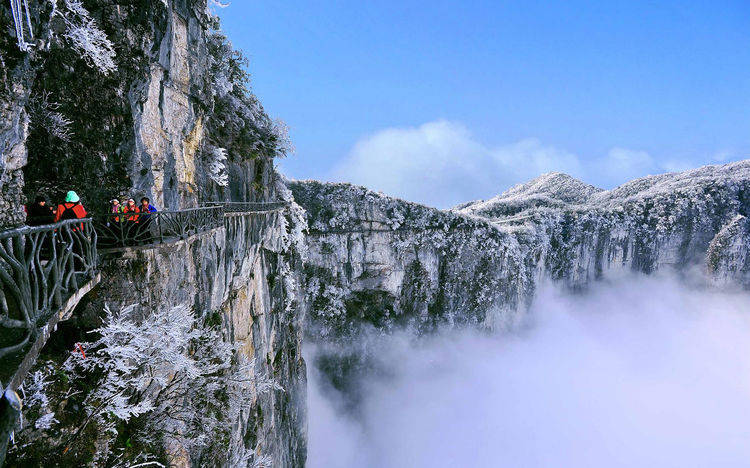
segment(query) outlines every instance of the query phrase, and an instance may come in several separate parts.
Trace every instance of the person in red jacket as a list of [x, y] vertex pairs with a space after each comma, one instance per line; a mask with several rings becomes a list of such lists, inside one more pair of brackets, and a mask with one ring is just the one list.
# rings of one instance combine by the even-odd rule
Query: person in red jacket
[[65, 203], [58, 205], [54, 221], [57, 222], [69, 219], [82, 219], [87, 216], [87, 212], [81, 203], [78, 195], [73, 191], [69, 191], [66, 196]]
[[128, 199], [125, 205], [122, 209], [122, 213], [126, 214], [123, 219], [137, 223], [139, 221], [140, 215], [139, 217], [140, 210], [136, 203], [134, 199]]
[[[82, 219], [87, 216], [87, 212], [81, 203], [78, 195], [73, 190], [66, 193], [65, 203], [58, 205], [55, 217], [55, 222], [73, 219]], [[84, 250], [81, 239], [77, 238], [77, 236], [73, 236], [73, 244], [72, 248], [73, 254], [73, 267], [75, 271], [83, 271], [85, 267], [84, 262]], [[83, 224], [75, 224], [71, 225], [71, 231], [83, 233]]]

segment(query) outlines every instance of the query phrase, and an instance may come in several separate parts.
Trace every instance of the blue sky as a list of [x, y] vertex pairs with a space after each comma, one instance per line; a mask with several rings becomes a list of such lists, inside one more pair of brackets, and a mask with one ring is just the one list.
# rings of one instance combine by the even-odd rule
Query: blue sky
[[637, 176], [750, 157], [750, 1], [738, 1], [528, 1], [293, 1], [237, 0], [219, 11], [226, 34], [249, 57], [253, 88], [270, 114], [288, 122], [297, 153], [280, 164], [290, 177], [354, 181], [391, 194], [438, 206], [448, 206], [467, 199], [486, 198], [542, 172], [559, 169], [606, 188]]

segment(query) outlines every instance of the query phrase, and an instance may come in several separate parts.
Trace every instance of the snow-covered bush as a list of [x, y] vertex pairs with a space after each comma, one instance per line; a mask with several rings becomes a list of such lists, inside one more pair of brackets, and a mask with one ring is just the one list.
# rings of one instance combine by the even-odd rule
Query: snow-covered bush
[[209, 32], [207, 39], [209, 62], [207, 82], [207, 95], [211, 97], [208, 106], [212, 109], [206, 122], [208, 138], [214, 146], [226, 148], [229, 159], [236, 160], [281, 157], [293, 151], [286, 124], [279, 120], [275, 121], [268, 116], [257, 98], [251, 91], [249, 76], [246, 70], [248, 61], [240, 52], [234, 49], [226, 36], [217, 30]]
[[237, 354], [235, 346], [223, 340], [219, 329], [201, 327], [193, 310], [186, 306], [179, 306], [163, 312], [157, 312], [141, 317], [136, 308], [132, 306], [115, 311], [106, 308], [104, 324], [94, 332], [100, 338], [82, 346], [86, 353], [72, 352], [65, 364], [66, 372], [78, 380], [94, 375], [102, 375], [99, 382], [82, 403], [87, 416], [84, 425], [95, 422], [100, 432], [105, 433], [110, 443], [114, 442], [123, 423], [141, 418], [142, 426], [137, 436], [142, 446], [156, 446], [167, 441], [175, 443], [193, 456], [216, 444], [225, 444], [231, 436], [232, 428], [242, 413], [248, 411], [257, 395], [280, 388], [274, 380], [257, 372], [253, 363]]
[[229, 181], [229, 177], [226, 166], [227, 160], [227, 153], [226, 149], [212, 146], [207, 150], [210, 158], [209, 165], [209, 177], [219, 186], [224, 187], [228, 185]]
[[66, 28], [63, 37], [68, 40], [73, 48], [91, 65], [106, 74], [116, 70], [114, 46], [107, 36], [92, 18], [81, 0], [63, 0], [61, 6], [59, 0], [49, 0], [53, 6], [52, 16], [58, 16], [64, 21]]
[[289, 127], [282, 119], [274, 119], [273, 124], [273, 133], [276, 139], [277, 157], [282, 157], [291, 154], [295, 152], [295, 148], [289, 134]]
[[223, 2], [219, 0], [208, 0], [206, 4], [206, 14], [210, 16], [215, 16], [215, 12], [217, 8], [226, 8], [230, 4], [227, 2]]
[[26, 385], [22, 389], [24, 397], [25, 405], [33, 409], [37, 416], [33, 424], [35, 429], [40, 430], [49, 430], [54, 424], [58, 422], [50, 406], [50, 401], [47, 392], [51, 377], [50, 366], [45, 367], [32, 373], [26, 381]]
[[51, 100], [48, 92], [45, 92], [40, 95], [31, 99], [27, 108], [29, 113], [31, 124], [34, 128], [44, 130], [48, 134], [67, 143], [73, 135], [71, 128], [72, 121], [60, 112], [59, 113], [60, 104]]

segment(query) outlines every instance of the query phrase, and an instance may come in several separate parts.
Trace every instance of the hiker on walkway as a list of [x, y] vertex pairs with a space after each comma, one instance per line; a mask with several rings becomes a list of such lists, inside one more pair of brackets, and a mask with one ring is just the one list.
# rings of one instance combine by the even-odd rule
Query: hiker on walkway
[[[55, 214], [52, 208], [46, 202], [46, 198], [40, 195], [35, 198], [34, 204], [25, 207], [27, 216], [26, 223], [29, 226], [40, 226], [54, 223], [55, 218]], [[40, 258], [44, 260], [50, 260], [53, 246], [53, 241], [51, 236], [42, 236], [41, 244], [39, 247]], [[32, 242], [26, 243], [26, 253], [29, 254], [33, 248]]]
[[139, 208], [140, 210], [141, 216], [139, 221], [140, 225], [139, 240], [143, 243], [150, 243], [152, 240], [152, 235], [150, 229], [150, 227], [152, 220], [150, 213], [156, 213], [157, 209], [152, 205], [150, 203], [150, 199], [144, 196], [140, 201], [141, 204]]
[[[122, 207], [119, 200], [115, 198], [110, 201], [110, 214], [119, 214], [121, 213], [123, 208]], [[115, 221], [119, 221], [119, 217], [115, 217]]]
[[124, 221], [122, 226], [124, 230], [123, 237], [128, 245], [137, 243], [137, 238], [140, 233], [140, 229], [138, 225], [140, 214], [140, 210], [136, 204], [135, 200], [131, 198], [126, 203], [122, 210]]
[[[58, 205], [55, 218], [55, 222], [73, 219], [81, 219], [86, 218], [87, 212], [80, 201], [80, 197], [73, 191], [68, 191], [65, 198], [65, 203]], [[84, 267], [84, 248], [82, 239], [77, 235], [72, 235], [72, 241], [73, 267], [75, 271], [83, 271]], [[73, 224], [70, 229], [72, 233], [83, 232], [83, 223], [79, 224]]]
[[[141, 205], [140, 206], [140, 212], [143, 213], [155, 213], [158, 211], [157, 210], [154, 206], [150, 204], [150, 199], [147, 197], [143, 197], [140, 201]], [[148, 216], [144, 216], [145, 219], [148, 219]]]
[[87, 212], [81, 203], [78, 195], [73, 190], [66, 193], [65, 202], [62, 204], [58, 205], [55, 217], [54, 222], [71, 219], [82, 219], [87, 216]]
[[124, 207], [122, 207], [122, 213], [125, 214], [124, 219], [127, 221], [134, 222], [134, 223], [138, 222], [139, 217], [138, 214], [140, 211], [134, 199], [130, 198], [132, 199], [128, 199]]
[[106, 227], [111, 227], [114, 222], [115, 227], [122, 219], [122, 217], [116, 215], [120, 215], [123, 212], [123, 208], [119, 200], [115, 198], [115, 199], [110, 200], [109, 215], [106, 220]]
[[37, 196], [33, 204], [27, 207], [27, 215], [26, 224], [30, 226], [36, 226], [48, 224], [52, 224], [55, 220], [55, 215], [52, 208], [47, 205], [45, 197], [41, 196]]

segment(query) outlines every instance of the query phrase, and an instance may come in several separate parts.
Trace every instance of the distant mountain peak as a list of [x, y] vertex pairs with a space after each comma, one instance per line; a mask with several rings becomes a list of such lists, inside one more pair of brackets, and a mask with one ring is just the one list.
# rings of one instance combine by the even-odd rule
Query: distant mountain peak
[[549, 172], [542, 175], [525, 183], [514, 186], [501, 194], [488, 200], [472, 202], [461, 205], [453, 209], [469, 214], [475, 214], [492, 217], [499, 215], [512, 215], [529, 208], [540, 206], [557, 206], [565, 204], [578, 204], [585, 203], [593, 195], [604, 190], [586, 183], [564, 173], [556, 172]]
[[584, 203], [592, 194], [603, 191], [603, 189], [593, 186], [564, 173], [556, 172], [548, 172], [528, 182], [517, 185], [502, 193], [498, 198], [507, 198], [523, 196], [545, 195], [553, 199], [568, 203]]

